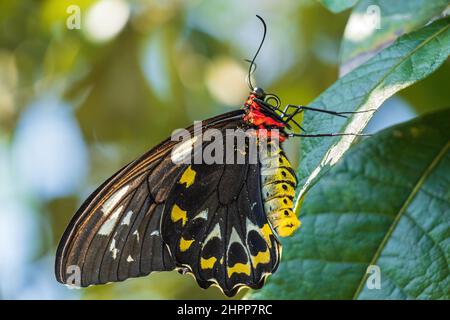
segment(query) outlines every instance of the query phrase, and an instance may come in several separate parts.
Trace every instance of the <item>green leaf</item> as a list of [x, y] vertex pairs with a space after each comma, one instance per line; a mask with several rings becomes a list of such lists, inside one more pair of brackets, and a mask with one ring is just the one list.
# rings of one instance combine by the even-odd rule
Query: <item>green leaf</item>
[[343, 11], [354, 6], [358, 1], [359, 0], [318, 0], [321, 4], [328, 8], [331, 12], [336, 13], [342, 12]]
[[372, 57], [378, 52], [389, 45], [401, 35], [417, 29], [442, 13], [449, 4], [448, 0], [410, 0], [406, 2], [387, 0], [361, 0], [353, 9], [347, 24], [341, 46], [340, 58], [341, 58], [340, 74], [344, 75], [359, 65], [363, 63]]
[[[336, 167], [312, 189], [304, 203], [303, 225], [293, 238], [285, 244], [279, 270], [262, 290], [253, 292], [250, 297], [256, 299], [436, 299], [449, 299], [450, 275], [449, 269], [450, 259], [450, 138], [448, 127], [450, 121], [450, 110], [444, 110], [387, 129], [355, 146]], [[380, 268], [381, 289], [368, 289], [366, 268], [373, 264]]]
[[[314, 101], [310, 105], [317, 108], [339, 111], [364, 111], [377, 109], [385, 100], [400, 90], [411, 85], [432, 73], [446, 60], [450, 53], [450, 18], [445, 18], [437, 21], [419, 30], [401, 37], [393, 44], [380, 52], [374, 57], [345, 76], [341, 78], [324, 92]], [[329, 168], [336, 163], [355, 140], [355, 136], [340, 136], [331, 138], [303, 138], [300, 143], [300, 163], [298, 173], [300, 188], [296, 203], [296, 209], [299, 210], [299, 204], [307, 191]], [[329, 133], [333, 132], [350, 133], [360, 133], [371, 118], [373, 112], [359, 113], [348, 119], [306, 110], [303, 119], [303, 125], [308, 133]]]

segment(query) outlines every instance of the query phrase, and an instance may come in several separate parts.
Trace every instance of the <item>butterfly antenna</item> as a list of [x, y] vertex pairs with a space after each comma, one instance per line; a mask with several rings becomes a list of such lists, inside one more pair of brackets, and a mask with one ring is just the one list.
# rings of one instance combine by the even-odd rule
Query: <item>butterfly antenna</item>
[[[254, 73], [257, 68], [257, 65], [254, 61], [253, 63], [253, 68], [250, 70], [249, 71], [248, 77], [246, 79], [247, 84], [251, 90], [253, 90], [252, 87], [250, 80], [251, 79], [251, 75], [254, 74]], [[248, 59], [244, 59], [244, 61], [245, 61], [251, 65], [252, 63], [252, 61]]]
[[255, 16], [262, 22], [264, 30], [263, 31], [263, 36], [258, 48], [252, 60], [251, 60], [248, 72], [248, 76], [247, 80], [249, 87], [253, 92], [254, 88], [254, 87], [251, 81], [251, 76], [254, 64], [256, 67], [255, 61], [258, 55], [265, 40], [267, 29], [266, 23], [262, 17], [258, 15]]

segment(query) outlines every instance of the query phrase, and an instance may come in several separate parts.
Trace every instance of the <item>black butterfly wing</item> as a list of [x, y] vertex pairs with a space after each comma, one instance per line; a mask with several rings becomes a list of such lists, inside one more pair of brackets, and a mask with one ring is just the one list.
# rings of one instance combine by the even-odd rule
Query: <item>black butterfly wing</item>
[[[186, 166], [185, 164], [173, 164], [170, 153], [177, 143], [168, 139], [122, 169], [100, 186], [83, 204], [72, 219], [59, 244], [56, 255], [55, 271], [57, 280], [65, 284], [76, 266], [80, 272], [81, 280], [79, 285], [84, 286], [124, 280], [128, 278], [146, 275], [153, 271], [173, 270], [176, 266], [161, 237], [160, 222], [164, 206], [171, 189]], [[204, 128], [220, 128], [242, 118], [242, 111], [238, 110], [204, 121]], [[192, 133], [193, 127], [187, 129]]]
[[[213, 284], [220, 287], [226, 295], [233, 296], [241, 287], [261, 288], [267, 276], [277, 269], [281, 253], [281, 246], [272, 231], [264, 211], [261, 193], [259, 162], [250, 163], [248, 156], [244, 164], [193, 164], [185, 168], [180, 178], [171, 191], [167, 200], [162, 219], [162, 230], [163, 240], [167, 245], [178, 269], [193, 274], [201, 287], [206, 288]], [[235, 146], [235, 157], [240, 152], [248, 155], [248, 149], [242, 150]]]

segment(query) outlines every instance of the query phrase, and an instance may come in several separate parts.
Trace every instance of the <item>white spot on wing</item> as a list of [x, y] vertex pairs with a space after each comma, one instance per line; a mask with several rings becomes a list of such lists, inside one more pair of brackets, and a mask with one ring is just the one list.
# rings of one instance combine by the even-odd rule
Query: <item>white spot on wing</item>
[[138, 243], [139, 241], [139, 233], [136, 229], [133, 233], [133, 235], [135, 235], [137, 239]]
[[195, 216], [193, 220], [198, 219], [202, 219], [207, 220], [208, 213], [208, 209], [206, 209], [202, 211], [197, 215]]
[[123, 206], [119, 206], [114, 212], [103, 224], [98, 232], [99, 235], [104, 235], [106, 236], [110, 235], [110, 234], [114, 228], [117, 222], [117, 220], [123, 208]]
[[157, 230], [153, 230], [155, 231], [151, 232], [150, 236], [159, 236], [159, 231]]
[[134, 260], [131, 256], [130, 254], [129, 256], [128, 256], [126, 261], [129, 262], [133, 262]]
[[241, 239], [235, 228], [233, 226], [229, 241], [228, 246], [227, 252], [228, 251], [232, 243], [238, 243], [243, 246]]
[[246, 227], [247, 233], [248, 233], [253, 230], [257, 231], [260, 235], [261, 233], [260, 229], [257, 225], [252, 222], [251, 222], [249, 218], [247, 218], [246, 221]]
[[109, 247], [111, 254], [112, 252], [112, 258], [115, 259], [116, 259], [118, 251], [119, 251], [115, 246], [116, 242], [114, 238], [111, 242], [110, 249]]
[[125, 195], [129, 188], [129, 185], [126, 185], [119, 190], [112, 194], [108, 200], [104, 202], [101, 209], [105, 215], [109, 214], [112, 209], [122, 198]]
[[121, 225], [130, 225], [132, 214], [133, 216], [133, 211], [131, 210], [129, 210], [126, 215], [123, 219]]
[[217, 238], [221, 239], [221, 232], [219, 223], [216, 223], [215, 227], [213, 229], [209, 235], [207, 237], [204, 242], [204, 244], [203, 246], [209, 241], [213, 238], [217, 237]]

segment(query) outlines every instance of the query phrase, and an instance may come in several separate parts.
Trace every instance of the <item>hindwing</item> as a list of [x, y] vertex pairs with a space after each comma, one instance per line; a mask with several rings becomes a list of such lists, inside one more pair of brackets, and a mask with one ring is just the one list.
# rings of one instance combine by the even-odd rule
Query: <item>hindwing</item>
[[[241, 287], [260, 288], [264, 283], [265, 278], [276, 270], [280, 259], [281, 247], [269, 224], [263, 208], [260, 180], [260, 162], [250, 163], [248, 156], [244, 164], [192, 164], [185, 168], [170, 193], [165, 206], [161, 227], [164, 242], [166, 243], [178, 269], [193, 274], [201, 287], [206, 288], [213, 284], [220, 287], [226, 295], [233, 296]], [[241, 152], [248, 155], [248, 143], [243, 151], [233, 144], [235, 156]]]

